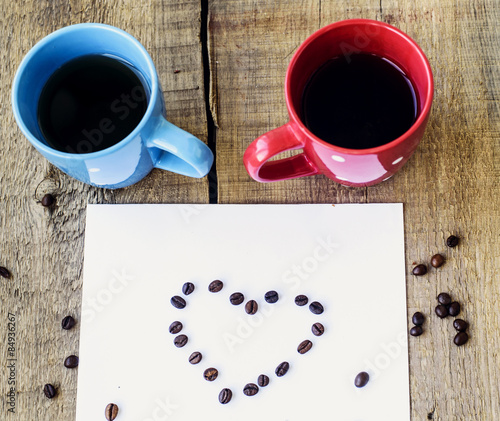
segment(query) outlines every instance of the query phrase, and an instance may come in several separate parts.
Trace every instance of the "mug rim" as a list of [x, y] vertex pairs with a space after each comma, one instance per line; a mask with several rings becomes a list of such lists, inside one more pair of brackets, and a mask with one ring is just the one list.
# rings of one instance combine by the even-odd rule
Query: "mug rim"
[[[285, 95], [287, 108], [291, 119], [307, 137], [337, 152], [348, 155], [361, 155], [378, 154], [386, 151], [404, 142], [416, 132], [425, 122], [430, 112], [432, 104], [434, 90], [434, 86], [432, 70], [428, 60], [420, 46], [408, 35], [398, 28], [384, 22], [370, 19], [348, 19], [329, 24], [311, 34], [298, 48], [294, 54], [288, 66], [285, 79]], [[359, 24], [377, 26], [394, 32], [405, 39], [415, 50], [418, 54], [424, 66], [426, 73], [426, 77], [429, 82], [426, 94], [426, 99], [417, 118], [407, 131], [395, 139], [382, 145], [370, 148], [362, 149], [351, 149], [338, 146], [325, 141], [313, 134], [305, 125], [300, 118], [292, 103], [291, 73], [296, 63], [303, 52], [318, 38], [324, 34], [334, 29], [345, 26], [354, 26]]]
[[[149, 54], [145, 48], [137, 39], [127, 32], [119, 28], [110, 25], [98, 23], [80, 23], [61, 28], [47, 35], [36, 43], [23, 58], [17, 70], [13, 81], [11, 98], [14, 115], [16, 122], [27, 139], [38, 149], [53, 156], [66, 159], [83, 160], [91, 158], [98, 158], [114, 152], [122, 148], [127, 144], [131, 142], [144, 127], [151, 116], [157, 99], [159, 82], [154, 64]], [[19, 108], [19, 104], [17, 98], [23, 74], [28, 66], [32, 58], [45, 46], [58, 37], [62, 36], [66, 33], [86, 29], [95, 29], [111, 31], [116, 33], [125, 38], [135, 46], [143, 55], [147, 63], [147, 69], [151, 76], [151, 85], [150, 100], [148, 106], [144, 115], [135, 128], [124, 138], [115, 144], [105, 149], [98, 151], [86, 153], [73, 153], [61, 151], [51, 147], [39, 140], [28, 128], [25, 123]], [[128, 60], [127, 56], [121, 58]]]

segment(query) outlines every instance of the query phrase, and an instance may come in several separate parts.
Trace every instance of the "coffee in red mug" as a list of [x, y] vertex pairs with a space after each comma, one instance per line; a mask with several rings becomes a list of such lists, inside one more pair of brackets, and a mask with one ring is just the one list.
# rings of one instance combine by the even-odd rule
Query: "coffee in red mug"
[[[258, 181], [269, 182], [319, 174], [323, 174], [339, 183], [350, 186], [367, 186], [376, 184], [389, 178], [411, 157], [423, 135], [430, 111], [433, 95], [433, 78], [429, 62], [420, 48], [410, 37], [391, 25], [372, 20], [354, 19], [331, 24], [311, 35], [297, 50], [288, 67], [285, 83], [286, 102], [290, 118], [288, 123], [257, 138], [247, 149], [244, 155], [244, 163], [250, 176]], [[289, 158], [269, 161], [275, 155], [292, 149], [303, 149], [302, 153]]]

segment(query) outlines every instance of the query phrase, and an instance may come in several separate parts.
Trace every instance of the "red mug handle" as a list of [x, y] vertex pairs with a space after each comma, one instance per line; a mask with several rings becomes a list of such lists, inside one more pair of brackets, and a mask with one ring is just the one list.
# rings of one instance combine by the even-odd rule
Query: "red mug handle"
[[319, 172], [316, 168], [303, 152], [295, 156], [274, 161], [268, 162], [268, 160], [280, 153], [291, 150], [300, 149], [304, 147], [304, 142], [298, 139], [294, 131], [290, 122], [282, 126], [266, 133], [252, 142], [246, 150], [244, 154], [243, 160], [248, 173], [255, 180], [262, 182], [271, 182], [290, 179], [318, 174]]

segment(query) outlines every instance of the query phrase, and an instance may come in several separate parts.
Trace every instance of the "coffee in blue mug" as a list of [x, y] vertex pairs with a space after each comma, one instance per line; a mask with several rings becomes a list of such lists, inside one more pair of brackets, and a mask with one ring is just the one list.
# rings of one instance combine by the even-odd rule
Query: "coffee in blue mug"
[[213, 162], [213, 154], [201, 140], [165, 120], [165, 105], [156, 70], [150, 56], [141, 44], [129, 34], [117, 28], [103, 24], [89, 23], [65, 27], [49, 35], [36, 44], [24, 58], [14, 78], [12, 94], [12, 102], [15, 118], [23, 133], [38, 151], [56, 166], [69, 175], [85, 183], [104, 188], [119, 188], [131, 185], [142, 179], [155, 167], [192, 177], [204, 177], [209, 171]]

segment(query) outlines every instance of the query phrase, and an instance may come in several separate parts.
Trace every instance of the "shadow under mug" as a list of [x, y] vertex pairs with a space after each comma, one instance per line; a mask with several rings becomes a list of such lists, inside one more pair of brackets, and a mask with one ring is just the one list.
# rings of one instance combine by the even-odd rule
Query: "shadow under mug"
[[[157, 73], [151, 58], [145, 49], [134, 37], [120, 29], [108, 25], [93, 23], [84, 23], [70, 26], [57, 30], [40, 41], [31, 49], [21, 63], [14, 79], [12, 93], [12, 103], [15, 119], [22, 132], [37, 150], [53, 164], [70, 176], [85, 183], [104, 188], [119, 188], [131, 185], [142, 179], [155, 167], [191, 177], [202, 178], [209, 172], [214, 158], [212, 152], [202, 141], [167, 121], [164, 101]], [[120, 60], [136, 70], [142, 77], [149, 100], [145, 114], [133, 131], [122, 140], [106, 149], [89, 153], [68, 153], [57, 150], [49, 146], [43, 136], [38, 123], [37, 112], [39, 97], [44, 86], [51, 75], [66, 62], [85, 55], [105, 55]], [[93, 139], [83, 139], [82, 142], [91, 142]]]
[[[252, 142], [245, 152], [243, 160], [248, 173], [254, 179], [261, 182], [271, 182], [318, 174], [323, 174], [341, 184], [349, 186], [369, 186], [385, 181], [401, 168], [412, 155], [423, 136], [431, 108], [433, 96], [433, 78], [430, 64], [420, 47], [407, 35], [398, 29], [385, 23], [366, 19], [354, 19], [333, 23], [315, 32], [299, 47], [288, 66], [285, 82], [286, 103], [290, 119], [288, 123], [261, 136]], [[417, 119], [404, 134], [386, 144], [368, 149], [349, 149], [333, 145], [322, 140], [309, 131], [301, 119], [300, 114], [302, 96], [307, 83], [314, 72], [330, 59], [356, 53], [369, 53], [388, 59], [400, 67], [412, 82], [417, 99]], [[273, 157], [284, 152], [303, 148], [303, 152], [291, 157], [269, 161]]]

